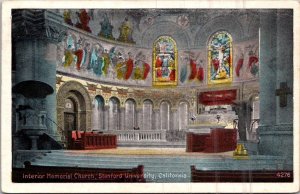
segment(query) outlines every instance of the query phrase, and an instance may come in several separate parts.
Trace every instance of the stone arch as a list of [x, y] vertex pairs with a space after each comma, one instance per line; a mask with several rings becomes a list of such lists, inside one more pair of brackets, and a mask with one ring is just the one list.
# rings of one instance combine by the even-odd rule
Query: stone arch
[[153, 100], [150, 99], [150, 98], [146, 98], [142, 100], [143, 104], [146, 100], [147, 101], [151, 102], [154, 107], [154, 103]]
[[180, 103], [184, 102], [188, 104], [188, 108], [191, 108], [192, 107], [189, 101], [185, 99], [179, 99], [176, 104], [176, 107], [179, 107]]
[[259, 97], [259, 92], [258, 91], [254, 91], [249, 95], [248, 100], [248, 102], [252, 102], [256, 97]]
[[137, 106], [137, 104], [138, 100], [132, 97], [127, 97], [124, 101], [125, 104], [127, 102], [125, 101], [131, 100], [135, 102]]
[[[160, 36], [171, 36], [176, 42], [178, 50], [179, 49], [186, 49], [190, 48], [190, 39], [188, 33], [177, 24], [173, 22], [167, 21], [162, 21], [151, 26], [147, 29], [146, 29], [142, 35], [141, 40], [141, 45], [144, 45], [146, 49], [147, 48], [152, 48], [154, 41], [157, 40]], [[170, 32], [176, 32], [171, 35], [170, 34]]]
[[163, 102], [167, 102], [170, 106], [170, 110], [171, 109], [173, 105], [169, 99], [161, 99], [158, 104], [159, 108]]
[[116, 99], [121, 106], [121, 102], [120, 98], [119, 98], [116, 96], [112, 96], [110, 97], [109, 97], [108, 101], [110, 101], [112, 99]]
[[64, 119], [64, 115], [65, 103], [66, 99], [72, 99], [77, 105], [77, 117], [78, 122], [76, 125], [76, 129], [73, 130], [83, 130], [90, 131], [91, 129], [91, 119], [92, 105], [90, 97], [88, 92], [86, 88], [80, 83], [76, 81], [69, 81], [65, 83], [59, 88], [59, 89], [57, 93], [57, 121], [59, 128], [59, 132], [61, 136], [62, 140], [63, 143], [67, 143], [64, 137], [64, 123], [65, 123]]
[[[206, 24], [201, 28], [200, 28], [196, 34], [195, 39], [195, 46], [201, 46], [206, 47], [207, 44], [210, 39], [211, 36], [217, 32], [221, 31], [225, 31], [229, 33], [232, 37], [233, 41], [235, 41], [240, 40], [244, 38], [244, 31], [242, 26], [240, 22], [235, 18], [231, 16], [226, 16], [228, 17], [217, 17], [212, 20]], [[227, 22], [230, 21], [232, 22]]]

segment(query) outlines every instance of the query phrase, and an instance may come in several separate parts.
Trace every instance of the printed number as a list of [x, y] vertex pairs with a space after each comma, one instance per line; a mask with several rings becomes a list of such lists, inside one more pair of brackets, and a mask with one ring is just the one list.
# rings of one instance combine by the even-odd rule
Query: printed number
[[287, 178], [291, 177], [291, 173], [289, 172], [280, 172], [276, 173], [276, 176], [282, 178]]

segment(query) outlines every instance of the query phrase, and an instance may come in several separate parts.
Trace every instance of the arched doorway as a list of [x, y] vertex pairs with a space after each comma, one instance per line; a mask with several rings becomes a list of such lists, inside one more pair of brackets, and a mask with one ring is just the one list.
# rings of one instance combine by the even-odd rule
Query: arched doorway
[[59, 128], [59, 133], [61, 137], [62, 144], [67, 148], [69, 144], [70, 136], [72, 130], [85, 131], [91, 131], [91, 112], [92, 114], [91, 102], [89, 94], [85, 87], [81, 83], [74, 81], [70, 81], [63, 84], [59, 89], [57, 95], [57, 121]]
[[77, 106], [78, 106], [75, 101], [71, 98], [69, 98], [65, 100], [65, 104], [64, 119], [65, 120], [64, 125], [64, 130], [69, 132], [70, 131], [75, 130], [77, 125], [77, 115], [76, 117], [77, 110]]

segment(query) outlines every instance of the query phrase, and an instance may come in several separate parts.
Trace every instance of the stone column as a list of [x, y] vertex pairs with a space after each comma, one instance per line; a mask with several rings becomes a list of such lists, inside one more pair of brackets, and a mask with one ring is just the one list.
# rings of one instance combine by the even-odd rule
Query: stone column
[[31, 150], [38, 150], [37, 141], [39, 138], [39, 136], [29, 136], [29, 137], [31, 140]]
[[136, 126], [134, 127], [139, 127], [141, 131], [142, 129], [143, 131], [143, 109], [141, 108], [136, 108]]
[[178, 120], [179, 118], [177, 116], [177, 109], [171, 109], [170, 114], [170, 130], [175, 130], [179, 128], [177, 127], [176, 129], [176, 126], [178, 126]]
[[125, 130], [125, 107], [121, 107], [120, 110], [120, 130]]
[[103, 123], [104, 127], [104, 131], [108, 131], [109, 129], [109, 108], [111, 107], [107, 106], [104, 106], [103, 109], [104, 118], [103, 121], [104, 125]]
[[154, 122], [153, 126], [154, 130], [161, 130], [161, 124], [160, 113], [160, 109], [153, 109], [153, 113], [154, 117], [153, 115]]
[[[288, 87], [292, 89], [293, 87], [293, 12], [284, 10], [277, 10], [277, 21], [277, 70], [276, 89], [279, 89], [282, 82], [286, 82]], [[283, 107], [279, 107], [280, 99], [277, 95], [276, 100], [276, 125], [290, 124], [294, 123], [293, 122], [293, 117], [290, 115], [293, 111], [293, 95], [287, 95], [287, 106]]]
[[[42, 10], [14, 10], [12, 13], [13, 23], [12, 36], [14, 58], [16, 65], [16, 84], [25, 81], [31, 80], [40, 81], [48, 84], [54, 89], [54, 93], [46, 97], [45, 102], [45, 111], [47, 111], [47, 128], [46, 133], [58, 141], [62, 140], [61, 139], [58, 134], [56, 125], [57, 121], [56, 111], [56, 65], [57, 45], [63, 38], [66, 34], [66, 27], [61, 25], [62, 19], [61, 17], [50, 11]], [[32, 22], [37, 20], [42, 22]], [[51, 22], [48, 20], [51, 16]]]
[[277, 25], [276, 18], [276, 11], [266, 11], [266, 14], [263, 10], [260, 17], [260, 51], [259, 55], [260, 63], [259, 75], [260, 75], [259, 79], [260, 93], [260, 114], [262, 118], [260, 122], [260, 126], [268, 126], [273, 125], [276, 121], [276, 116], [273, 111], [269, 111], [276, 107], [276, 100], [275, 96], [276, 84], [276, 32]]
[[292, 11], [286, 10], [282, 11], [269, 11], [266, 13], [261, 13], [260, 48], [260, 125], [258, 129], [260, 143], [259, 144], [259, 153], [265, 155], [284, 155], [288, 157], [292, 157], [293, 149], [292, 145], [293, 139], [292, 130], [293, 132], [293, 106], [292, 95], [287, 95], [287, 105], [284, 107], [280, 107], [279, 102], [279, 96], [276, 96], [276, 89], [279, 89], [281, 82], [286, 82], [289, 88], [293, 88], [293, 22]]

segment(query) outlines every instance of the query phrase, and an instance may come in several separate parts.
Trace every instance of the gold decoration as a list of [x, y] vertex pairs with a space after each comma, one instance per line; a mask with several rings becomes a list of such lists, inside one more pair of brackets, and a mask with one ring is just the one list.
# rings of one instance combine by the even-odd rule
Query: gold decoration
[[128, 89], [117, 88], [117, 91], [119, 95], [127, 95], [128, 91]]
[[97, 84], [91, 84], [87, 83], [88, 90], [92, 91], [96, 91], [97, 87]]
[[233, 154], [233, 158], [236, 159], [249, 159], [248, 153], [246, 149], [243, 144], [237, 144], [237, 148], [235, 150]]
[[111, 93], [112, 89], [112, 87], [109, 87], [101, 86], [101, 90], [105, 93]]

